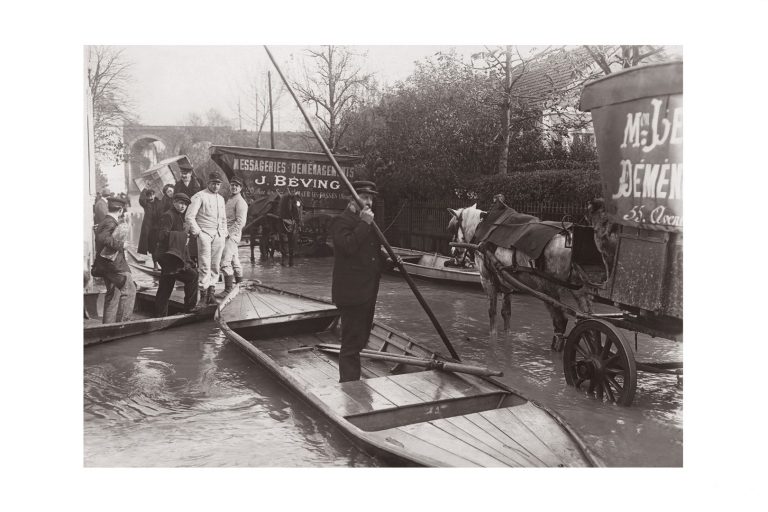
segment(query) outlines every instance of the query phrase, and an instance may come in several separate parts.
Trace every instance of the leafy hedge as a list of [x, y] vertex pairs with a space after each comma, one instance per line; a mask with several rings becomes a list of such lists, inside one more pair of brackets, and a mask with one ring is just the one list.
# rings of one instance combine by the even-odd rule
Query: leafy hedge
[[558, 170], [538, 170], [526, 172], [513, 172], [506, 175], [496, 175], [479, 178], [475, 183], [474, 187], [480, 204], [489, 204], [495, 194], [503, 193], [508, 204], [515, 203], [536, 202], [565, 203], [584, 202], [602, 194], [600, 172], [595, 169], [560, 169]]
[[550, 170], [554, 169], [561, 170], [596, 170], [600, 168], [597, 160], [581, 161], [570, 159], [559, 159], [557, 160], [544, 160], [532, 162], [510, 164], [510, 172], [519, 172], [541, 170]]

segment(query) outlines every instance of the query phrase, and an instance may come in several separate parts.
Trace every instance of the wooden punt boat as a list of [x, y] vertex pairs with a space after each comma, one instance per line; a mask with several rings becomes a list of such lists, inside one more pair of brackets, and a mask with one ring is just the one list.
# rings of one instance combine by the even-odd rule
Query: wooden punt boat
[[132, 336], [139, 335], [206, 320], [213, 317], [216, 307], [212, 306], [195, 313], [183, 313], [183, 290], [175, 289], [169, 301], [169, 310], [170, 316], [159, 318], [150, 317], [154, 310], [154, 305], [156, 289], [137, 291], [133, 321], [103, 324], [99, 318], [86, 319], [84, 326], [84, 346], [112, 341]]
[[399, 465], [478, 467], [589, 466], [602, 465], [572, 430], [558, 416], [492, 378], [420, 367], [423, 361], [445, 361], [439, 355], [428, 350], [406, 335], [376, 321], [363, 357], [363, 377], [360, 381], [339, 383], [337, 358], [339, 338], [335, 327], [340, 312], [329, 302], [254, 284], [247, 290], [233, 290], [222, 302], [215, 315], [216, 321], [227, 337], [297, 394], [317, 408], [365, 450]]
[[[444, 265], [452, 258], [436, 253], [429, 253], [408, 249], [393, 247], [394, 252], [403, 259], [403, 264], [410, 275], [433, 280], [449, 283], [455, 283], [481, 286], [481, 282], [479, 271], [473, 268], [465, 268], [449, 267]], [[399, 268], [395, 267], [392, 272], [399, 273]]]

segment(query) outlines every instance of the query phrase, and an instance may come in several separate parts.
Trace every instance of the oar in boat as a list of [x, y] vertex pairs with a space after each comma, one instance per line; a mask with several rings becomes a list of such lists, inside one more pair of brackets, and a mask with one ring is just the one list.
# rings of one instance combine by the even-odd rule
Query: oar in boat
[[[460, 358], [434, 314], [404, 266], [397, 256], [374, 220], [371, 225], [381, 243], [385, 248], [390, 258], [397, 266], [420, 304], [428, 316], [454, 360], [460, 361]], [[332, 164], [337, 174], [359, 206], [363, 209], [364, 205], [325, 142], [316, 129], [290, 84], [284, 75], [268, 47], [264, 45], [266, 51], [287, 89], [294, 99], [308, 126]]]
[[[452, 372], [462, 373], [480, 376], [503, 376], [502, 372], [489, 369], [485, 367], [469, 365], [465, 364], [406, 355], [384, 353], [367, 349], [363, 349], [360, 354], [361, 357], [372, 359], [388, 361], [422, 367], [429, 369], [434, 369]], [[308, 349], [315, 348], [321, 351], [336, 354], [340, 352], [340, 345], [328, 344], [318, 344], [313, 347], [305, 347]]]

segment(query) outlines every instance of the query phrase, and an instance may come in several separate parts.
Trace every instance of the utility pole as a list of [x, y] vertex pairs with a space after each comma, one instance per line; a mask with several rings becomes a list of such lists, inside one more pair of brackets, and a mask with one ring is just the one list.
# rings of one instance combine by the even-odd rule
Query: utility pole
[[510, 135], [511, 113], [511, 46], [507, 45], [505, 48], [505, 79], [503, 88], [504, 94], [502, 106], [503, 110], [502, 121], [502, 128], [503, 141], [498, 166], [498, 172], [503, 175], [507, 174], [509, 153]]
[[271, 76], [271, 71], [268, 71], [268, 79], [269, 101], [270, 123], [270, 129], [271, 149], [275, 149], [274, 132], [273, 106], [272, 99]]

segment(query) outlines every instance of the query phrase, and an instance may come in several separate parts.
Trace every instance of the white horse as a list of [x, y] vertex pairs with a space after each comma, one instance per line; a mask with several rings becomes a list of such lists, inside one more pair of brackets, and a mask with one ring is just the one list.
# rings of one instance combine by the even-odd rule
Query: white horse
[[[489, 313], [491, 341], [497, 338], [496, 318], [498, 305], [498, 294], [504, 294], [501, 314], [504, 322], [503, 334], [508, 333], [510, 325], [511, 309], [510, 295], [513, 291], [496, 277], [494, 269], [488, 268], [489, 262], [481, 251], [475, 251], [475, 264], [480, 273], [482, 285], [490, 300]], [[566, 237], [562, 234], [556, 234], [546, 246], [540, 258], [533, 262], [536, 269], [562, 281], [573, 281], [571, 269], [571, 248], [566, 247]], [[459, 210], [448, 209], [452, 216], [449, 227], [456, 241], [462, 243], [471, 243], [477, 227], [485, 216], [485, 212], [476, 208], [476, 204]], [[591, 314], [591, 303], [585, 293], [568, 289], [530, 273], [520, 272], [513, 275], [517, 280], [535, 290], [543, 293], [560, 302], [562, 290], [567, 290], [573, 295], [582, 311]], [[545, 302], [552, 319], [554, 330], [552, 348], [557, 351], [562, 350], [567, 322], [565, 312], [560, 308]], [[517, 265], [530, 268], [530, 258], [522, 252], [500, 247], [488, 249], [503, 266]]]

